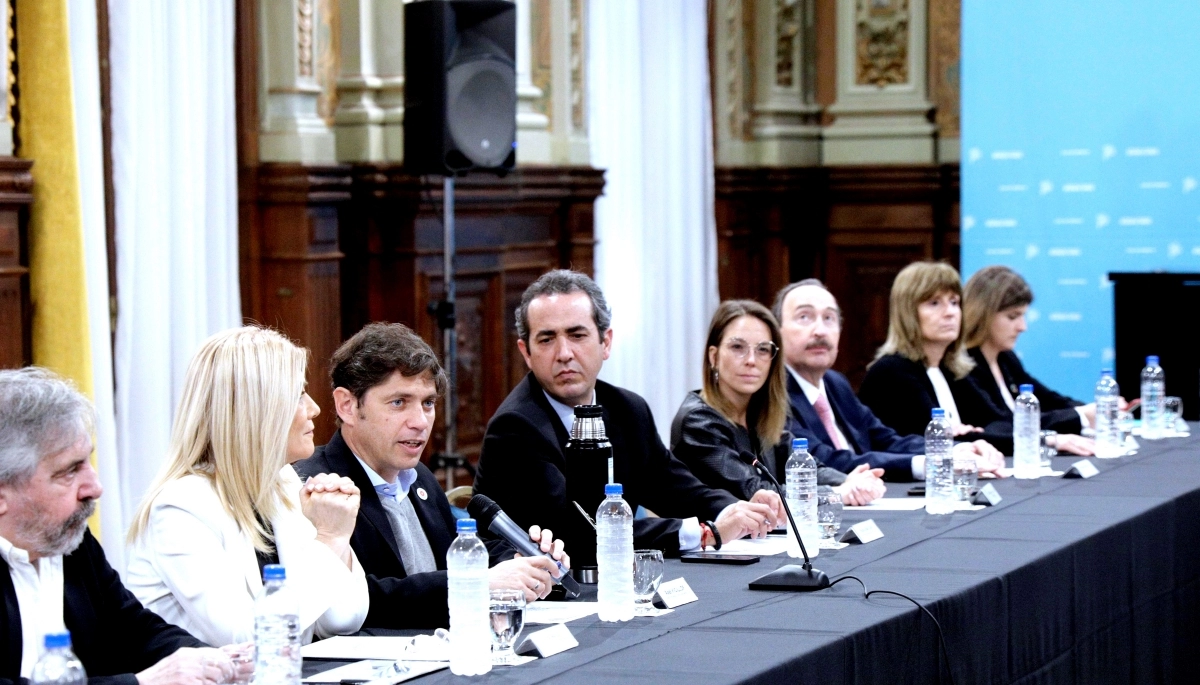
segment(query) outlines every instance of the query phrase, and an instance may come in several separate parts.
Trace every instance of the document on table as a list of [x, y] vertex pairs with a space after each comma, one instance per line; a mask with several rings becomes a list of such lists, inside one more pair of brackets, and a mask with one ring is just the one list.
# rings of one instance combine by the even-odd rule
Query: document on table
[[394, 662], [390, 660], [364, 660], [330, 669], [303, 679], [303, 683], [340, 683], [344, 681], [359, 681], [368, 682], [384, 676], [388, 682], [395, 683], [401, 682], [448, 667], [448, 662], [402, 662], [403, 671], [390, 676], [389, 668]]
[[706, 550], [706, 554], [716, 554], [769, 556], [786, 553], [788, 546], [788, 538], [784, 536], [769, 536], [764, 538], [756, 539], [746, 538], [725, 542], [719, 551]]
[[449, 661], [448, 641], [433, 636], [421, 635], [415, 637], [393, 636], [337, 636], [300, 647], [303, 658], [329, 659], [382, 659], [412, 661]]
[[598, 602], [591, 601], [548, 602], [539, 601], [526, 606], [524, 620], [526, 625], [566, 623], [598, 613]]

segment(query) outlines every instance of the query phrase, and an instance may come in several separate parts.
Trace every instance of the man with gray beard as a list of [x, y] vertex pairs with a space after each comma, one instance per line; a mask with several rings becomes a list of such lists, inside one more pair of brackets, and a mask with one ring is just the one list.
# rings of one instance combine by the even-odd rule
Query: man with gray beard
[[0, 685], [23, 682], [30, 677], [47, 633], [70, 632], [73, 650], [82, 663], [92, 685], [214, 685], [239, 675], [226, 652], [209, 648], [182, 629], [167, 623], [136, 601], [107, 562], [103, 550], [86, 526], [103, 489], [91, 464], [93, 411], [90, 402], [68, 383], [45, 369], [28, 368], [14, 371], [0, 371], [0, 595]]

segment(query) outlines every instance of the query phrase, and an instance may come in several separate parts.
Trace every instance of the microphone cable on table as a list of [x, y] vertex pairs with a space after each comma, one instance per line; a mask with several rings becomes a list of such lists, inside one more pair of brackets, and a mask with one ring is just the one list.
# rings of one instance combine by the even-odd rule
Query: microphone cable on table
[[864, 583], [861, 579], [851, 575], [846, 575], [830, 582], [830, 588], [845, 580], [854, 580], [862, 586], [864, 593], [864, 598], [868, 599], [874, 594], [885, 594], [897, 596], [907, 600], [915, 605], [933, 621], [937, 631], [941, 651], [946, 664], [946, 668], [949, 675], [951, 685], [955, 685], [955, 681], [947, 647], [945, 642], [943, 630], [935, 616], [924, 606], [914, 599], [900, 592], [888, 590], [874, 590], [868, 591]]

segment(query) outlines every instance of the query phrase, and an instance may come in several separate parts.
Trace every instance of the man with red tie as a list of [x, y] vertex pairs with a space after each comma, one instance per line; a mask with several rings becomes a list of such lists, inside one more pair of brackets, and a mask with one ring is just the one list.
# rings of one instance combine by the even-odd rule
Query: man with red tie
[[[859, 401], [845, 376], [832, 370], [837, 355], [843, 315], [832, 293], [818, 279], [806, 279], [785, 287], [775, 296], [774, 313], [780, 324], [788, 376], [787, 383], [792, 412], [788, 428], [794, 436], [808, 438], [810, 452], [822, 464], [848, 473], [861, 464], [883, 469], [887, 480], [924, 480], [924, 437], [917, 435], [902, 436], [880, 422], [869, 409]], [[997, 471], [1004, 466], [1003, 455], [985, 441], [956, 444], [955, 449], [974, 452], [980, 473]]]

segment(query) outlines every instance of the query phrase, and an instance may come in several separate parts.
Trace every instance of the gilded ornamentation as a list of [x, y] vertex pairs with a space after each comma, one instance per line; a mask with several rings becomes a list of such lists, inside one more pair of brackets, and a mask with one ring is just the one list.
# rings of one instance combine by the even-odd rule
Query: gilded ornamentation
[[801, 21], [801, 8], [798, 0], [776, 0], [775, 16], [776, 40], [776, 76], [775, 80], [777, 86], [789, 88], [796, 84], [796, 67], [797, 45], [802, 28]]
[[725, 113], [731, 134], [734, 138], [743, 138], [746, 134], [747, 121], [746, 110], [743, 104], [745, 76], [743, 70], [747, 67], [744, 63], [744, 27], [743, 6], [741, 0], [726, 0], [723, 18], [725, 35], [727, 39], [724, 58], [726, 65], [724, 86], [726, 93]]
[[960, 85], [959, 81], [961, 30], [961, 0], [930, 0], [929, 7], [930, 61], [930, 95], [936, 107], [935, 121], [942, 137], [958, 137], [960, 133]]
[[530, 14], [531, 43], [530, 48], [531, 66], [531, 82], [542, 92], [542, 97], [532, 101], [534, 111], [544, 115], [550, 120], [549, 126], [553, 127], [553, 112], [550, 104], [555, 95], [553, 91], [553, 81], [551, 35], [551, 10], [549, 0], [529, 0]]
[[572, 126], [576, 131], [586, 131], [585, 74], [584, 68], [585, 60], [584, 50], [583, 9], [583, 0], [570, 0], [569, 9], [570, 14], [569, 18], [570, 26], [569, 42], [570, 48], [569, 58], [571, 93], [571, 104]]
[[7, 20], [5, 28], [5, 69], [6, 91], [5, 116], [4, 121], [15, 126], [14, 113], [17, 103], [15, 90], [16, 84], [16, 76], [14, 67], [16, 60], [16, 55], [14, 49], [14, 25], [15, 19], [13, 9], [14, 0], [7, 0]]
[[337, 78], [340, 71], [340, 12], [337, 0], [318, 0], [318, 10], [316, 38], [315, 76], [321, 91], [317, 105], [318, 115], [331, 127], [334, 123], [334, 114], [338, 106], [339, 97], [337, 87]]
[[893, 84], [907, 83], [909, 79], [908, 48], [910, 14], [908, 0], [856, 0], [856, 83], [860, 85], [873, 85], [881, 87]]
[[297, 56], [298, 72], [301, 77], [314, 77], [314, 11], [313, 0], [296, 0], [297, 16]]

